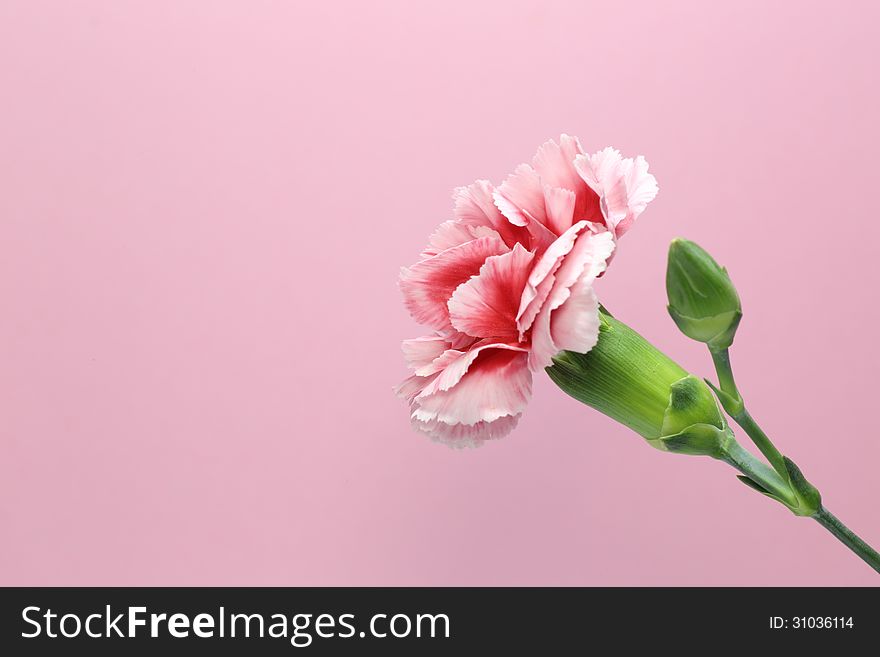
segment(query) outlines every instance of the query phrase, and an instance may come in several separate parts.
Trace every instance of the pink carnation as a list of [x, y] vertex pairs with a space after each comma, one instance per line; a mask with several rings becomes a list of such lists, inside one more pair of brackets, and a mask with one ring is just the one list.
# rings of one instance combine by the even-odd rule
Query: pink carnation
[[416, 321], [431, 328], [434, 334], [403, 342], [403, 352], [413, 374], [400, 385], [397, 392], [409, 402], [413, 426], [435, 439], [454, 446], [471, 446], [505, 435], [515, 427], [531, 396], [532, 373], [550, 365], [555, 354], [563, 350], [586, 353], [598, 340], [598, 300], [593, 288], [594, 280], [603, 273], [620, 238], [659, 190], [644, 158], [626, 159], [609, 147], [593, 155], [585, 154], [576, 138], [562, 134], [559, 143], [551, 140], [540, 146], [530, 165], [522, 163], [497, 189], [484, 180], [454, 191], [454, 218], [439, 225], [417, 263], [401, 272], [400, 284], [406, 306]]

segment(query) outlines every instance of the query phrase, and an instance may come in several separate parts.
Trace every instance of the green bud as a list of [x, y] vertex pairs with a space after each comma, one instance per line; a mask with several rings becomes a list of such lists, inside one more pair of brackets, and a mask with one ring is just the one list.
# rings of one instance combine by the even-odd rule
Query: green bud
[[725, 268], [721, 267], [707, 252], [693, 242], [676, 237], [670, 244], [666, 280], [669, 313], [681, 331], [690, 338], [707, 344], [711, 349], [725, 349], [731, 346], [742, 315], [741, 303], [736, 290]]
[[600, 313], [600, 329], [598, 342], [590, 352], [583, 354], [565, 351], [557, 354], [551, 367], [547, 368], [548, 375], [566, 393], [639, 433], [653, 446], [661, 450], [687, 454], [701, 454], [719, 457], [732, 435], [712, 394], [705, 382], [691, 375], [626, 325], [604, 313]]

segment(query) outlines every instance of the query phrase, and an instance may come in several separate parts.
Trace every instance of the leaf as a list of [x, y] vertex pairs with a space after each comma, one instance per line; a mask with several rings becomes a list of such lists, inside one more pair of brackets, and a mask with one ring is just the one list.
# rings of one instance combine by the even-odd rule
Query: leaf
[[758, 492], [787, 506], [788, 506], [784, 501], [747, 476], [741, 475], [737, 475], [737, 479], [750, 488]]
[[800, 508], [795, 512], [799, 515], [812, 515], [821, 507], [821, 496], [817, 488], [807, 481], [799, 467], [788, 457], [783, 456], [783, 461], [789, 476], [792, 487], [795, 491], [801, 504]]

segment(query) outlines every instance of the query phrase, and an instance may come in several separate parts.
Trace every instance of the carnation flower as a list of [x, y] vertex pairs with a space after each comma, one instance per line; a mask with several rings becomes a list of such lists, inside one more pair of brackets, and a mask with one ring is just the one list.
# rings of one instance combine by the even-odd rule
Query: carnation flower
[[[782, 504], [797, 516], [812, 517], [879, 573], [880, 555], [824, 507], [821, 494], [789, 457], [782, 454], [750, 414], [734, 380], [729, 351], [743, 314], [740, 297], [728, 273], [700, 246], [679, 238], [670, 247], [666, 282], [670, 314], [684, 335], [707, 344], [718, 375], [718, 385], [690, 373], [600, 306], [593, 284], [606, 270], [620, 239], [658, 191], [644, 158], [626, 159], [610, 147], [587, 156], [576, 139], [563, 134], [559, 142], [547, 141], [528, 164], [521, 164], [497, 189], [485, 180], [456, 190], [453, 219], [438, 226], [421, 255], [421, 260], [401, 273], [400, 286], [412, 317], [431, 328], [432, 334], [403, 342], [404, 356], [413, 373], [396, 390], [410, 405], [412, 426], [436, 440], [456, 447], [475, 446], [507, 434], [515, 427], [531, 397], [532, 373], [542, 369], [563, 392], [635, 431], [650, 445], [667, 453], [712, 457], [733, 466], [744, 485]], [[766, 460], [766, 464], [740, 445], [719, 405], [750, 437]]]
[[398, 387], [398, 393], [409, 402], [413, 426], [436, 440], [455, 446], [471, 446], [505, 435], [515, 427], [531, 396], [532, 373], [549, 366], [554, 355], [563, 350], [586, 353], [595, 345], [599, 334], [599, 303], [592, 284], [605, 270], [620, 238], [657, 193], [657, 185], [643, 157], [625, 159], [611, 147], [589, 156], [583, 152], [577, 139], [563, 134], [558, 142], [550, 140], [540, 147], [530, 164], [521, 164], [498, 188], [483, 180], [455, 191], [453, 219], [442, 223], [432, 234], [419, 262], [401, 272], [400, 285], [406, 306], [415, 320], [431, 329], [433, 334], [403, 342], [404, 357], [414, 373]]

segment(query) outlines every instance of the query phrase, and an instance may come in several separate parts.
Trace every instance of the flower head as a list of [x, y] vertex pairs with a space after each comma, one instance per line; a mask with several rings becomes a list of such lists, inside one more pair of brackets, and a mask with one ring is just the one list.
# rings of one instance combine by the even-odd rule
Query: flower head
[[456, 446], [475, 445], [513, 430], [531, 395], [531, 374], [550, 365], [554, 355], [563, 350], [586, 353], [595, 345], [599, 332], [598, 301], [592, 283], [604, 272], [620, 237], [658, 192], [656, 182], [643, 158], [623, 159], [617, 151], [608, 148], [591, 156], [584, 154], [576, 138], [562, 135], [559, 142], [549, 141], [540, 147], [531, 164], [521, 164], [497, 189], [486, 180], [455, 190], [453, 219], [442, 223], [431, 236], [419, 262], [401, 272], [400, 284], [406, 307], [417, 321], [431, 328], [434, 334], [403, 342], [404, 355], [414, 373], [400, 385], [397, 392], [410, 403], [412, 425], [435, 439]]

